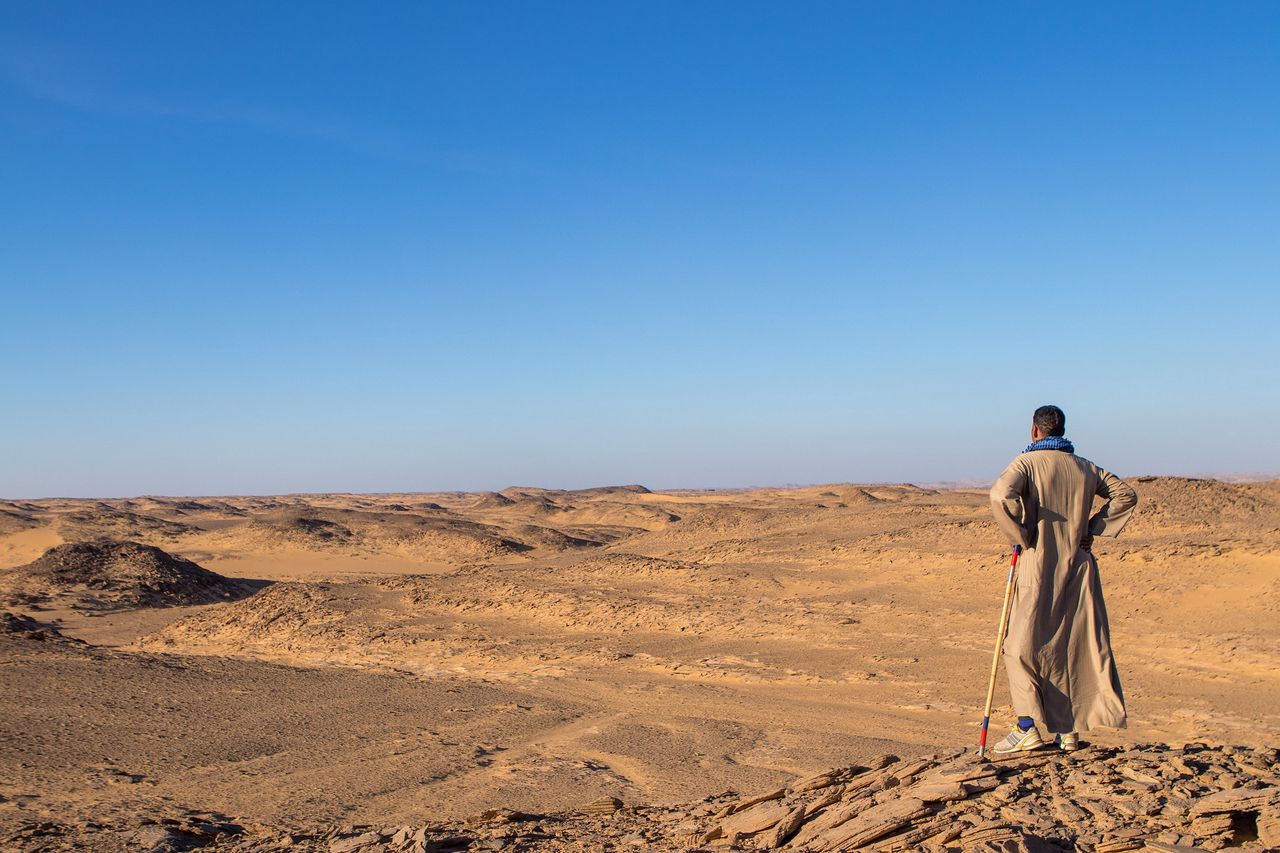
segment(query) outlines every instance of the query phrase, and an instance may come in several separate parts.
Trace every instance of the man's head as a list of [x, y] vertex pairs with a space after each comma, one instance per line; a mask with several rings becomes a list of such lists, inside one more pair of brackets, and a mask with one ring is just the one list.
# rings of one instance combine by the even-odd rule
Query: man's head
[[1053, 405], [1045, 405], [1036, 409], [1033, 416], [1032, 433], [1032, 440], [1037, 441], [1044, 438], [1065, 435], [1065, 415], [1061, 409]]

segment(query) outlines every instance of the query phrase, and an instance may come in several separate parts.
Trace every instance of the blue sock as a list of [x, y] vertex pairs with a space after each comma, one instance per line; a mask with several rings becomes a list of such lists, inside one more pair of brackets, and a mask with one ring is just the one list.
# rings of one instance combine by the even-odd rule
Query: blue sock
[[1029, 731], [1034, 726], [1034, 722], [1031, 717], [1023, 716], [1019, 716], [1017, 724], [1018, 728], [1024, 732]]

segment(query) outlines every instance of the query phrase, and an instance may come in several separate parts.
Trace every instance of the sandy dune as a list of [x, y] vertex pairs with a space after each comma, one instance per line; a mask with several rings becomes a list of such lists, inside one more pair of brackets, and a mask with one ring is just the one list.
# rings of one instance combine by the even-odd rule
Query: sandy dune
[[[736, 801], [725, 791], [764, 792], [833, 768], [870, 765], [880, 755], [949, 757], [974, 739], [1006, 563], [982, 491], [875, 485], [833, 485], [795, 489], [652, 493], [637, 485], [570, 492], [520, 487], [489, 493], [0, 501], [0, 609], [9, 611], [0, 640], [3, 754], [0, 758], [0, 838], [19, 848], [153, 846], [132, 836], [146, 819], [185, 821], [187, 835], [151, 839], [172, 849], [210, 842], [191, 826], [233, 824], [256, 838], [297, 827], [299, 849], [326, 849], [363, 834], [336, 830], [342, 822], [375, 826], [369, 848], [392, 843], [383, 826], [442, 827], [493, 808], [543, 814], [610, 797], [659, 811], [626, 811], [634, 846], [763, 845], [768, 832], [716, 831], [715, 813]], [[1160, 752], [1114, 752], [1125, 743], [1235, 745], [1265, 764], [1280, 739], [1280, 484], [1137, 477], [1140, 511], [1121, 539], [1096, 542], [1131, 719], [1129, 731], [1092, 733], [1095, 754], [1168, 765]], [[518, 844], [604, 844], [590, 834]], [[1217, 822], [1214, 839], [1259, 843]], [[663, 834], [659, 812], [694, 825]]]

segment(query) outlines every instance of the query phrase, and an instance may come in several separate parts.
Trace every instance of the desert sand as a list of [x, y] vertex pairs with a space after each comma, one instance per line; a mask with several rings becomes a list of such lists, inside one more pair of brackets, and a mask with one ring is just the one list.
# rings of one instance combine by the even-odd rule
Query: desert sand
[[[971, 849], [1215, 849], [1280, 845], [1276, 760], [1280, 734], [1280, 484], [1138, 476], [1139, 511], [1120, 539], [1095, 542], [1131, 719], [1128, 730], [1089, 732], [1075, 755], [1048, 751], [997, 764], [976, 764], [973, 752], [1008, 559], [982, 490], [848, 484], [781, 489], [652, 492], [637, 485], [567, 492], [525, 487], [478, 493], [0, 501], [0, 738], [0, 845], [6, 849], [189, 849], [409, 850], [492, 849]], [[1004, 727], [1012, 713], [1001, 683], [994, 719]]]

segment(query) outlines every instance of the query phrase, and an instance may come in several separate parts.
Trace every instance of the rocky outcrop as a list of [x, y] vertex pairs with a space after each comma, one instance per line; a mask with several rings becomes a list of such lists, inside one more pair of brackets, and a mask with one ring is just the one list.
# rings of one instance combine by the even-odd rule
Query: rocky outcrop
[[135, 542], [103, 539], [55, 546], [31, 563], [4, 571], [0, 576], [0, 594], [11, 602], [34, 605], [57, 599], [83, 609], [113, 609], [201, 604], [229, 600], [248, 594], [251, 590], [247, 585], [207, 570], [193, 562], [156, 547]]
[[[861, 850], [891, 853], [910, 851], [1091, 851], [1111, 853], [1134, 850], [1176, 851], [1263, 850], [1280, 847], [1280, 780], [1277, 749], [1214, 748], [1195, 744], [1177, 748], [1155, 745], [1031, 753], [983, 763], [970, 751], [907, 760], [887, 754], [861, 765], [830, 769], [773, 790], [742, 796], [730, 792], [681, 806], [627, 806], [615, 798], [604, 797], [567, 812], [538, 815], [496, 807], [462, 822], [429, 822], [394, 826], [265, 827], [206, 818], [156, 819], [144, 827], [100, 827], [93, 846], [103, 848], [105, 831], [129, 849], [175, 850], [196, 847], [219, 850], [429, 853], [456, 850], [778, 850], [814, 853]], [[17, 847], [34, 846], [49, 850], [72, 849], [87, 842], [87, 828], [35, 823], [0, 841]]]

